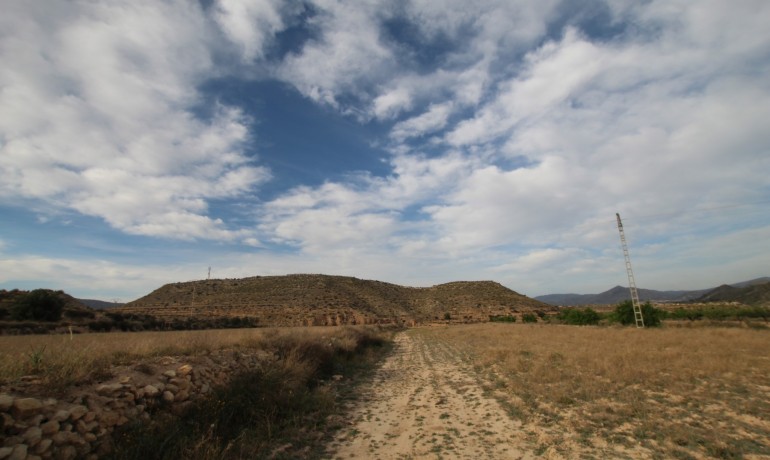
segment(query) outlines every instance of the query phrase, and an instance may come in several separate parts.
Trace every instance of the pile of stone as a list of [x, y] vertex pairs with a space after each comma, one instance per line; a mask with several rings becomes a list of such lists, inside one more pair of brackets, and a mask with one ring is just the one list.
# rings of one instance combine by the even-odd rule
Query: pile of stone
[[195, 400], [206, 396], [214, 387], [227, 384], [231, 376], [253, 368], [271, 357], [262, 351], [249, 352], [220, 350], [209, 356], [186, 359], [195, 363], [181, 363], [179, 358], [169, 357], [161, 358], [156, 365], [159, 369], [148, 374], [147, 369], [155, 370], [155, 366], [144, 363], [136, 366], [143, 372], [123, 367], [124, 376], [120, 374], [109, 381], [92, 385], [85, 389], [73, 390], [69, 396], [61, 399], [30, 397], [12, 391], [0, 393], [0, 434], [2, 438], [0, 449], [0, 460], [16, 460], [98, 458], [113, 451], [112, 434], [117, 428], [133, 422], [149, 422], [158, 410], [181, 416]]

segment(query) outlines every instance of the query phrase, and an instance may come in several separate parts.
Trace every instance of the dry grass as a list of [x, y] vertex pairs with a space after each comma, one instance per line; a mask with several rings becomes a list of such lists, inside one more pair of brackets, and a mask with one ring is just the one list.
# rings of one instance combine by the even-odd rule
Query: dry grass
[[324, 337], [336, 342], [352, 340], [349, 333], [355, 328], [314, 327], [310, 328], [273, 328], [154, 332], [130, 332], [63, 335], [0, 336], [0, 385], [16, 381], [24, 376], [32, 375], [41, 380], [44, 386], [59, 389], [72, 384], [98, 379], [107, 375], [110, 365], [132, 363], [147, 357], [170, 355], [196, 355], [205, 354], [212, 350], [234, 347], [261, 348], [295, 336], [311, 342]]
[[429, 328], [420, 330], [435, 342], [447, 344], [467, 356], [486, 377], [496, 394], [513, 415], [520, 418], [538, 452], [573, 457], [577, 455], [682, 458], [741, 458], [747, 455], [770, 455], [770, 335], [769, 331], [733, 328], [661, 329], [608, 328], [532, 325], [484, 324], [446, 328]]

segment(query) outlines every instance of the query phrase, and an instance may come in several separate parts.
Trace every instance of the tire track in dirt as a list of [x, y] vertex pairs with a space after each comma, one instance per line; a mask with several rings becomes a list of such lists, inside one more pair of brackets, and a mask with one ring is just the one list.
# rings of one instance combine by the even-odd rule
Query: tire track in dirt
[[474, 371], [451, 349], [438, 343], [428, 343], [418, 330], [408, 330], [397, 335], [393, 352], [362, 390], [362, 397], [351, 415], [351, 425], [342, 430], [329, 447], [329, 456], [338, 459], [361, 458], [384, 459], [440, 458], [477, 459], [485, 458], [506, 459], [534, 458], [533, 454], [517, 449], [521, 423], [510, 419], [497, 401], [485, 394]]

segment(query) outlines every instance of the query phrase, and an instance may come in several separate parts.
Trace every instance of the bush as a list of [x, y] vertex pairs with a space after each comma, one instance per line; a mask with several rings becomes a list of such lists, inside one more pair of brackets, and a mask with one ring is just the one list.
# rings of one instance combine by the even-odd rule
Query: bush
[[576, 325], [595, 325], [599, 323], [600, 319], [600, 315], [594, 310], [590, 308], [581, 309], [569, 308], [560, 311], [557, 318], [565, 324]]
[[19, 320], [52, 321], [57, 321], [61, 319], [63, 309], [65, 302], [61, 295], [63, 291], [54, 291], [46, 289], [36, 289], [18, 298], [14, 303], [11, 310], [12, 319]]
[[535, 314], [531, 313], [524, 313], [522, 316], [522, 322], [525, 323], [536, 323], [537, 321], [537, 317]]
[[511, 315], [490, 315], [489, 319], [491, 323], [492, 322], [516, 323], [516, 317]]
[[[627, 300], [617, 305], [614, 312], [614, 319], [624, 325], [632, 325], [636, 324], [632, 301], [631, 300]], [[652, 306], [649, 301], [641, 305], [642, 315], [645, 327], [656, 327], [661, 325], [661, 319], [664, 315], [663, 311]]]

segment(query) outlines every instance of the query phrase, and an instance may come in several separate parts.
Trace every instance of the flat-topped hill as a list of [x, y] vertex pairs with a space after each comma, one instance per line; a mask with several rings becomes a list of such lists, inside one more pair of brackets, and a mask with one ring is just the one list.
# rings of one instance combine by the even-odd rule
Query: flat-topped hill
[[257, 318], [262, 325], [318, 325], [384, 323], [420, 323], [446, 319], [447, 313], [453, 321], [467, 322], [486, 321], [493, 315], [511, 315], [523, 312], [550, 311], [553, 307], [520, 294], [493, 281], [465, 282], [454, 282], [426, 288], [405, 287], [389, 283], [341, 276], [299, 274], [282, 276], [261, 276], [239, 279], [215, 279], [167, 284], [147, 295], [112, 311], [155, 315], [159, 317], [236, 316]]

